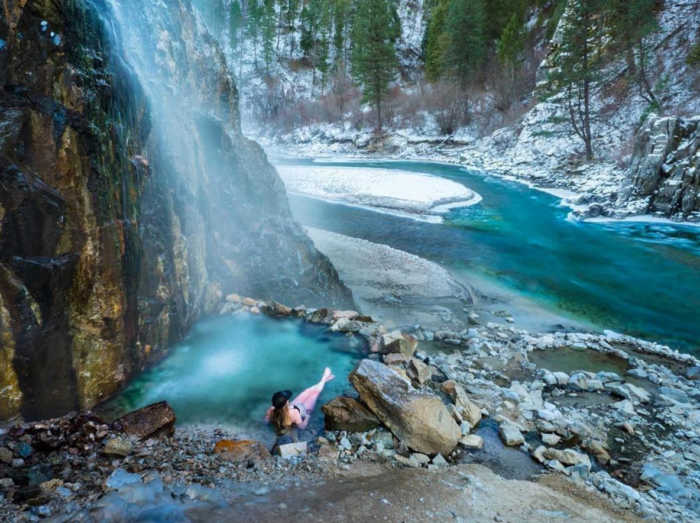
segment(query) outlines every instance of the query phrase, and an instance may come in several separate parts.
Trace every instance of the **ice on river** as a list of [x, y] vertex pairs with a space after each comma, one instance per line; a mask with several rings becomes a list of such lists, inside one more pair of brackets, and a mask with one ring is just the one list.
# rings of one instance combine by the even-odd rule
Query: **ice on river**
[[280, 165], [278, 170], [289, 192], [325, 200], [371, 208], [375, 210], [436, 222], [442, 221], [440, 216], [453, 208], [471, 206], [481, 201], [481, 196], [459, 183], [443, 178], [426, 174], [390, 169], [337, 166], [312, 166]]

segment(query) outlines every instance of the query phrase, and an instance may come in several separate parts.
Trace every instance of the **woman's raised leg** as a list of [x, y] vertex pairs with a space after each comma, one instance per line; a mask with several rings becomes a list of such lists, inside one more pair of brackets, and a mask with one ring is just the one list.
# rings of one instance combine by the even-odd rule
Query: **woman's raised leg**
[[309, 413], [314, 409], [319, 396], [323, 390], [326, 383], [335, 378], [330, 369], [327, 367], [324, 372], [322, 379], [315, 385], [305, 390], [290, 402], [293, 404], [300, 404], [304, 406]]

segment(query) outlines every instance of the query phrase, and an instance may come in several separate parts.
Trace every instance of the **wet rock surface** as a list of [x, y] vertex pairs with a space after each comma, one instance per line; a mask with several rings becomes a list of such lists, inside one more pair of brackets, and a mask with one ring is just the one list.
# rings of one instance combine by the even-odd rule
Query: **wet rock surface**
[[[78, 409], [87, 409], [117, 392], [133, 374], [166, 355], [197, 318], [209, 313], [222, 296], [235, 291], [315, 306], [323, 304], [352, 308], [351, 295], [326, 257], [321, 255], [291, 216], [283, 184], [259, 147], [241, 135], [237, 103], [238, 95], [224, 57], [189, 2], [174, 1], [167, 10], [152, 2], [58, 2], [7, 0], [0, 25], [0, 231], [0, 389], [0, 420], [21, 414], [28, 419], [40, 419]], [[145, 89], [134, 50], [142, 51], [141, 59], [152, 64]], [[195, 42], [184, 47], [172, 42]]]

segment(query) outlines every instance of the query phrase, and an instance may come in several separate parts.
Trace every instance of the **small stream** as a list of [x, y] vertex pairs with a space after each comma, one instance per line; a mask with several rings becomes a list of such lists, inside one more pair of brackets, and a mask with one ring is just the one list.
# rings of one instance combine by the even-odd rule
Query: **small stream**
[[[700, 322], [697, 317], [700, 306], [700, 228], [673, 224], [628, 222], [600, 223], [573, 222], [566, 219], [570, 209], [560, 206], [560, 199], [521, 184], [468, 171], [458, 166], [411, 162], [332, 162], [284, 159], [277, 163], [389, 168], [423, 172], [448, 178], [464, 184], [482, 195], [483, 201], [477, 205], [453, 210], [441, 224], [428, 223], [342, 204], [333, 204], [302, 196], [290, 195], [293, 212], [302, 224], [391, 246], [444, 265], [459, 278], [488, 294], [490, 290], [479, 287], [484, 284], [529, 301], [546, 310], [597, 329], [609, 329], [669, 344], [697, 354], [700, 337]], [[519, 322], [520, 327], [535, 328]]]

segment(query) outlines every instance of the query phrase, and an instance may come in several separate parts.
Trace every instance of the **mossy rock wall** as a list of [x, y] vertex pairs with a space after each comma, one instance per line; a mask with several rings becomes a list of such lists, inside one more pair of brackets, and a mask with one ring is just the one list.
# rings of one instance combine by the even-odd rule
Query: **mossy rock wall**
[[[321, 255], [291, 216], [283, 185], [258, 145], [244, 138], [240, 130], [236, 89], [220, 51], [187, 0], [173, 0], [165, 12], [154, 13], [173, 27], [170, 37], [184, 45], [165, 46], [166, 52], [186, 52], [173, 60], [178, 81], [191, 82], [208, 106], [192, 125], [192, 157], [198, 159], [194, 165], [180, 166], [159, 136], [151, 107], [139, 80], [104, 22], [108, 6], [82, 0], [6, 0], [0, 19], [0, 309], [0, 418], [41, 418], [90, 407], [118, 392], [131, 375], [166, 355], [169, 348], [226, 293], [234, 292], [296, 304], [349, 306], [353, 299], [327, 258]], [[155, 7], [145, 3], [144, 17]]]

